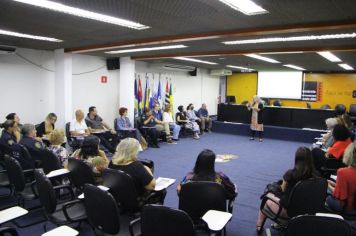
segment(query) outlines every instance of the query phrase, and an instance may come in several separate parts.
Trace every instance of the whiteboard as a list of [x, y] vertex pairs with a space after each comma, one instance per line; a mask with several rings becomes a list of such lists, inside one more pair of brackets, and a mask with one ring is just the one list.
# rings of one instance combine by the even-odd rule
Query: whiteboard
[[303, 72], [298, 72], [292, 71], [294, 72], [258, 72], [258, 81], [257, 96], [264, 98], [270, 98], [291, 99], [301, 99], [302, 92]]

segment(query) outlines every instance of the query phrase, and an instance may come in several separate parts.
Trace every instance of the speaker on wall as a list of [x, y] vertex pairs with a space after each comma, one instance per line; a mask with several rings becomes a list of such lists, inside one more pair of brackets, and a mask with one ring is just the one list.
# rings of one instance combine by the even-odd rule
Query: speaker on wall
[[115, 70], [120, 69], [120, 58], [107, 58], [106, 61], [106, 65], [108, 70]]
[[190, 71], [188, 72], [190, 76], [197, 76], [197, 68], [196, 66], [194, 71]]

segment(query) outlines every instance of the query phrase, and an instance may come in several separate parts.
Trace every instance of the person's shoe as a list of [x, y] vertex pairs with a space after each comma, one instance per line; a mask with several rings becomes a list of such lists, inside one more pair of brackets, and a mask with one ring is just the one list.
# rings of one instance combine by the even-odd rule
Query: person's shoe
[[263, 139], [261, 138], [260, 137], [259, 142], [263, 142]]
[[172, 139], [171, 139], [166, 142], [169, 144], [177, 144], [177, 143], [172, 141]]
[[196, 140], [200, 139], [199, 135], [197, 134], [193, 136], [193, 139], [197, 139]]
[[263, 231], [263, 227], [261, 226], [257, 226], [256, 229], [258, 235], [260, 235]]
[[172, 140], [176, 142], [179, 141], [179, 137], [178, 139], [173, 139], [172, 137]]
[[254, 137], [250, 137], [249, 141], [250, 139], [251, 141], [254, 140]]

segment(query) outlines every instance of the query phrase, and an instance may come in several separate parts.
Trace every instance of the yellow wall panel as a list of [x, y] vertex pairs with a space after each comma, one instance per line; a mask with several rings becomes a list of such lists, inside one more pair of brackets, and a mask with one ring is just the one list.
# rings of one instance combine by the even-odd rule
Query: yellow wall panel
[[253, 96], [257, 93], [257, 73], [237, 73], [227, 77], [227, 96], [235, 96], [236, 98], [236, 103], [240, 104], [242, 102], [246, 100], [251, 101]]

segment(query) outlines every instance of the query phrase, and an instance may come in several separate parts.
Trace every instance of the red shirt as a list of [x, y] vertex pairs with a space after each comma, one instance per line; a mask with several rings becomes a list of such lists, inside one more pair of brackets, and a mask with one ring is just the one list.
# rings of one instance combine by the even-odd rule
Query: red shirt
[[336, 198], [342, 201], [346, 201], [346, 199], [348, 203], [348, 207], [350, 210], [354, 209], [354, 195], [356, 192], [356, 168], [352, 167], [344, 167], [346, 168], [342, 168], [338, 169], [337, 174], [337, 179], [335, 189], [333, 194], [335, 198]]
[[336, 141], [332, 146], [328, 148], [327, 152], [337, 159], [343, 158], [342, 157], [343, 155], [345, 150], [350, 143], [352, 142], [350, 138], [347, 139], [343, 141]]

